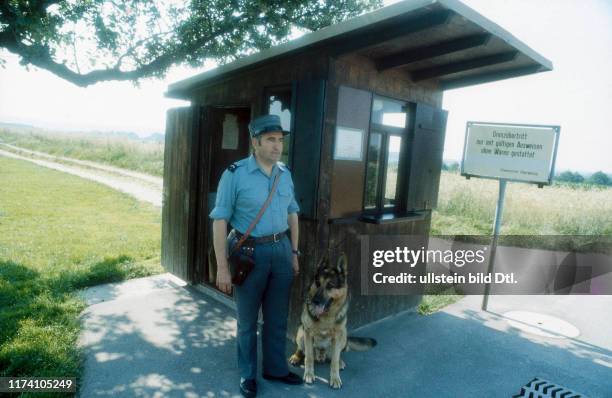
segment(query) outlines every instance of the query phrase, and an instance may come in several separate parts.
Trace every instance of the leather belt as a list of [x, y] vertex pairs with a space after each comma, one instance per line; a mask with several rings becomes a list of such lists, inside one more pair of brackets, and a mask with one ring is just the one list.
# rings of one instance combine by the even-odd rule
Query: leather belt
[[[259, 244], [271, 242], [277, 242], [281, 240], [286, 234], [287, 236], [287, 230], [282, 232], [270, 235], [259, 237], [250, 237], [245, 240], [245, 243], [252, 243]], [[243, 234], [240, 232], [236, 230], [236, 236], [239, 240], [241, 238]]]

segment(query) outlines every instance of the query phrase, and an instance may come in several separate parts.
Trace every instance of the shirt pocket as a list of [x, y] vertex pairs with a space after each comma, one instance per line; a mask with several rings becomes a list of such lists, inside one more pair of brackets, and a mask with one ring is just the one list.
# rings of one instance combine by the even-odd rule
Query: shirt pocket
[[283, 185], [278, 187], [279, 206], [282, 211], [286, 211], [288, 208], [291, 202], [292, 196], [292, 191], [291, 187], [286, 185]]
[[261, 208], [265, 202], [268, 193], [263, 190], [259, 189], [253, 189], [251, 186], [240, 191], [237, 198], [236, 205], [236, 210], [239, 212], [244, 212], [244, 214], [253, 214], [253, 218]]

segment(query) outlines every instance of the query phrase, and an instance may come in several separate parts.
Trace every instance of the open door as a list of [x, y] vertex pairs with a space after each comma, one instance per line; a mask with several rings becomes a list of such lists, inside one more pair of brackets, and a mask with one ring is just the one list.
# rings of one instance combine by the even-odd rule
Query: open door
[[250, 120], [250, 107], [208, 107], [205, 112], [205, 121], [200, 135], [202, 139], [201, 145], [202, 151], [200, 166], [200, 189], [201, 195], [198, 232], [198, 241], [196, 259], [196, 265], [198, 276], [198, 281], [215, 288], [216, 274], [216, 263], [212, 238], [212, 222], [207, 216], [214, 207], [219, 179], [223, 173], [232, 163], [248, 156], [250, 145], [250, 136], [248, 130], [248, 124]]
[[198, 134], [200, 115], [200, 107], [185, 107], [168, 110], [166, 123], [162, 207], [162, 226], [161, 259], [162, 266], [169, 272], [190, 283], [195, 281], [193, 270], [194, 246], [196, 230], [197, 194], [198, 162], [199, 155]]
[[408, 202], [408, 210], [428, 210], [437, 208], [440, 177], [443, 160], [443, 153], [448, 112], [442, 109], [433, 107], [423, 103], [417, 103], [415, 119], [413, 148], [409, 181]]

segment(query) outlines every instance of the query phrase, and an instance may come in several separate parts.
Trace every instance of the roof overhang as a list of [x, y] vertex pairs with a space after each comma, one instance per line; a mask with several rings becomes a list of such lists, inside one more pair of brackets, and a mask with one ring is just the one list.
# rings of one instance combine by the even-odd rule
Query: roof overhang
[[170, 85], [166, 94], [170, 97], [184, 98], [194, 89], [272, 61], [316, 48], [326, 47], [332, 55], [354, 53], [370, 58], [378, 70], [399, 69], [405, 71], [414, 82], [433, 81], [443, 90], [467, 86], [552, 70], [552, 63], [519, 40], [507, 31], [457, 0], [406, 0], [348, 20], [305, 35], [299, 38], [240, 59]]

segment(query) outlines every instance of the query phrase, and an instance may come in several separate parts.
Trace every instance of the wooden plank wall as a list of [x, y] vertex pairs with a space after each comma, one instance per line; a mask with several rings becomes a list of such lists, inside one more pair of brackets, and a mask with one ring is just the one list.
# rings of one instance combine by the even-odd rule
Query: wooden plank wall
[[372, 60], [366, 57], [355, 54], [332, 59], [330, 66], [329, 81], [336, 86], [344, 85], [359, 89], [371, 91], [379, 95], [414, 102], [422, 102], [435, 107], [442, 107], [443, 93], [435, 83], [426, 81], [414, 83], [405, 71], [394, 69], [378, 72]]
[[348, 270], [351, 301], [349, 312], [347, 316], [347, 328], [353, 329], [401, 311], [412, 309], [420, 302], [421, 296], [364, 296], [360, 294], [361, 280], [361, 246], [360, 235], [429, 235], [431, 213], [428, 213], [427, 219], [419, 221], [412, 221], [380, 225], [357, 222], [349, 224], [331, 224], [330, 229], [330, 236], [329, 245], [331, 258], [335, 261], [343, 252], [348, 256]]
[[297, 56], [282, 58], [277, 61], [245, 71], [238, 75], [228, 77], [218, 81], [208, 82], [193, 93], [194, 102], [202, 105], [213, 106], [234, 106], [251, 105], [251, 118], [263, 114], [266, 109], [264, 102], [264, 88], [289, 84], [301, 80], [315, 80], [326, 79], [328, 72], [328, 58], [322, 53], [313, 51], [304, 53]]

